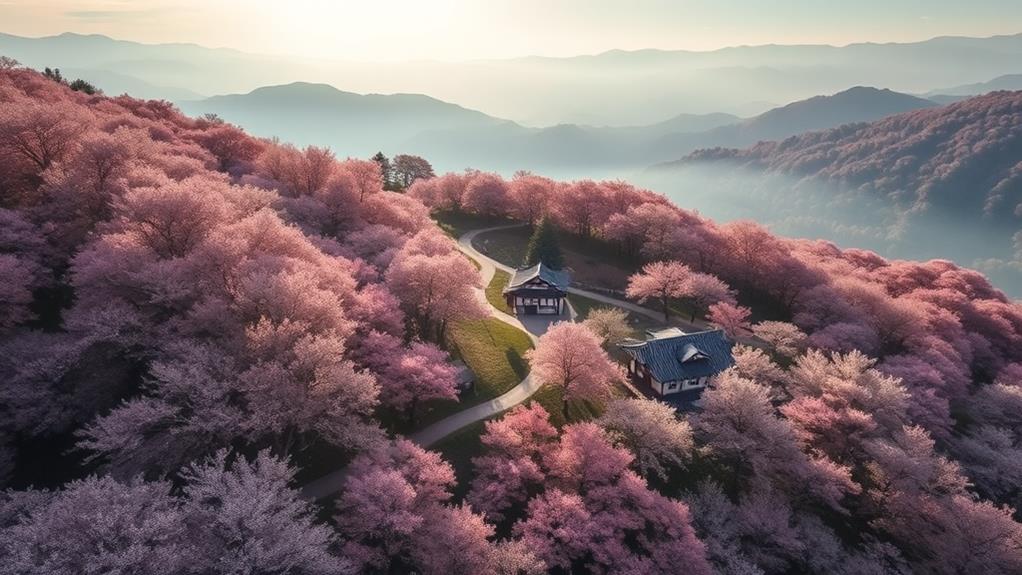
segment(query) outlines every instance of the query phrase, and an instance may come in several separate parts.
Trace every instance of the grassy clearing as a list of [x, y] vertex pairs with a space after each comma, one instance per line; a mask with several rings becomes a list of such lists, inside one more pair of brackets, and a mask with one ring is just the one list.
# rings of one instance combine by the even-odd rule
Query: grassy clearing
[[[578, 321], [582, 321], [586, 319], [591, 311], [597, 309], [614, 308], [615, 306], [575, 294], [569, 294], [568, 299], [572, 306], [576, 311], [578, 315]], [[661, 329], [667, 326], [661, 322], [654, 320], [644, 315], [638, 314], [625, 310], [627, 314], [627, 320], [633, 331], [632, 337], [642, 337], [645, 331], [651, 329]]]
[[[608, 256], [607, 252], [611, 251], [602, 244], [591, 240], [587, 241], [575, 240], [570, 235], [562, 233], [559, 237], [566, 267], [571, 271], [574, 283], [581, 285], [595, 286], [616, 290], [623, 290], [627, 285], [628, 278], [634, 271], [634, 265], [627, 265], [617, 257]], [[514, 228], [493, 231], [478, 235], [473, 243], [476, 249], [494, 259], [510, 266], [519, 266], [523, 261], [531, 232], [530, 228], [523, 226]]]
[[473, 242], [474, 247], [482, 253], [506, 265], [513, 267], [521, 266], [524, 260], [532, 230], [528, 227], [524, 226], [509, 229], [497, 230], [476, 236]]
[[[563, 395], [561, 387], [545, 385], [530, 398], [526, 403], [538, 402], [550, 415], [550, 422], [558, 428], [563, 427], [565, 424], [591, 420], [600, 416], [605, 410], [604, 402], [576, 401], [570, 401], [568, 407], [568, 420], [564, 418], [562, 411], [562, 403]], [[632, 397], [628, 389], [621, 385], [615, 385], [611, 393], [612, 397]]]
[[437, 212], [433, 214], [433, 218], [441, 229], [446, 233], [452, 237], [457, 238], [469, 231], [476, 229], [501, 225], [515, 223], [514, 221], [503, 217], [482, 216], [449, 211], [447, 212]]
[[514, 315], [511, 309], [507, 304], [506, 299], [502, 292], [512, 277], [509, 273], [498, 269], [495, 273], [489, 284], [486, 288], [485, 293], [488, 302], [495, 308], [509, 315]]
[[577, 321], [582, 321], [586, 319], [591, 311], [598, 309], [612, 307], [607, 304], [592, 299], [587, 297], [575, 294], [568, 294], [567, 298], [572, 307], [577, 312]]
[[492, 399], [508, 391], [520, 382], [528, 372], [528, 366], [523, 354], [533, 346], [525, 332], [492, 318], [458, 322], [448, 330], [452, 354], [466, 363], [476, 376], [476, 384], [473, 390], [462, 394], [459, 402], [447, 401], [437, 401], [426, 404], [418, 418], [418, 427], [423, 427], [466, 408]]

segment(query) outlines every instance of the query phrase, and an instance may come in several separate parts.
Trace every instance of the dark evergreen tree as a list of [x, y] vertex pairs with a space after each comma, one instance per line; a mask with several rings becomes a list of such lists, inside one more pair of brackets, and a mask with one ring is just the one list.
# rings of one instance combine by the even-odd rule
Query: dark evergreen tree
[[557, 270], [562, 269], [564, 263], [555, 228], [548, 219], [542, 218], [534, 230], [529, 242], [524, 263], [529, 267], [541, 262], [546, 266]]
[[380, 151], [370, 158], [378, 164], [379, 164], [383, 182], [383, 188], [386, 190], [393, 191], [395, 190], [394, 171], [390, 160]]
[[94, 86], [94, 85], [87, 81], [82, 79], [76, 79], [68, 85], [72, 90], [82, 92], [91, 95], [100, 94], [103, 92]]
[[58, 67], [53, 69], [46, 67], [44, 70], [43, 75], [53, 81], [60, 83], [66, 83]]

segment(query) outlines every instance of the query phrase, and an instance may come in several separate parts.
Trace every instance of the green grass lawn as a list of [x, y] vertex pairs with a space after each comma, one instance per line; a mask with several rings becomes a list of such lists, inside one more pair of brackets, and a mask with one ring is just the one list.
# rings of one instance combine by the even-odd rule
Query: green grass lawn
[[506, 265], [517, 268], [523, 263], [532, 231], [529, 227], [523, 226], [514, 228], [493, 231], [478, 235], [473, 242], [474, 247], [482, 253]]
[[509, 273], [498, 269], [491, 280], [485, 291], [486, 297], [489, 303], [497, 309], [509, 315], [514, 315], [511, 309], [507, 304], [505, 297], [502, 292], [512, 277]]
[[[607, 254], [608, 249], [593, 241], [572, 240], [570, 235], [562, 233], [559, 236], [566, 267], [571, 271], [573, 280], [576, 284], [622, 290], [627, 286], [628, 277], [634, 272], [634, 266], [630, 266]], [[474, 247], [481, 252], [506, 265], [513, 266], [522, 265], [532, 229], [524, 226], [514, 228], [498, 230], [478, 235], [473, 242]]]
[[[559, 428], [568, 423], [572, 423], [591, 420], [601, 415], [605, 409], [604, 402], [577, 401], [570, 401], [568, 407], [568, 417], [566, 421], [562, 413], [562, 388], [558, 386], [544, 386], [525, 403], [538, 402], [550, 415], [550, 422]], [[615, 385], [611, 393], [613, 397], [632, 397], [628, 389], [620, 385]]]
[[577, 321], [584, 321], [592, 310], [597, 309], [612, 307], [607, 304], [592, 299], [587, 297], [575, 294], [568, 294], [567, 298], [572, 307], [577, 312]]
[[450, 236], [456, 238], [471, 230], [482, 228], [515, 223], [514, 221], [503, 217], [482, 216], [457, 212], [445, 211], [447, 212], [434, 212], [433, 218], [441, 229]]
[[[615, 306], [575, 294], [569, 294], [568, 299], [572, 306], [576, 311], [578, 315], [578, 321], [584, 321], [593, 309], [612, 308]], [[633, 330], [632, 337], [640, 338], [644, 337], [645, 331], [649, 329], [661, 329], [667, 326], [661, 322], [652, 319], [644, 315], [634, 313], [626, 311], [627, 315], [627, 321]]]
[[421, 428], [468, 407], [490, 400], [506, 392], [519, 383], [528, 372], [528, 366], [523, 354], [533, 346], [527, 334], [518, 329], [492, 318], [458, 322], [449, 328], [449, 341], [452, 354], [466, 363], [476, 376], [476, 383], [473, 390], [463, 393], [459, 402], [447, 401], [434, 401], [424, 405], [417, 422], [417, 427]]

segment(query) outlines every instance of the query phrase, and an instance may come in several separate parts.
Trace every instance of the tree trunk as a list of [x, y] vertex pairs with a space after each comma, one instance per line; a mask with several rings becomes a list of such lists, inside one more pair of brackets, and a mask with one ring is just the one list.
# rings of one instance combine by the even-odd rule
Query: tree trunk
[[669, 306], [667, 298], [662, 298], [662, 308], [664, 315], [664, 324], [668, 323], [669, 319]]
[[437, 344], [443, 346], [445, 340], [447, 325], [447, 319], [439, 321], [437, 328]]
[[565, 423], [567, 423], [569, 419], [568, 408], [568, 400], [566, 397], [562, 397], [562, 415]]

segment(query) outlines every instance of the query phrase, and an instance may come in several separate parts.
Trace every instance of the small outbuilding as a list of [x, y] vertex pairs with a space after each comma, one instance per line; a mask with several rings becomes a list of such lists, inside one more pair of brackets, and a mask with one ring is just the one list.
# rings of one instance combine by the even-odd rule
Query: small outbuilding
[[676, 327], [647, 333], [648, 338], [644, 341], [628, 340], [618, 345], [629, 356], [628, 375], [637, 383], [660, 398], [689, 391], [688, 395], [698, 395], [706, 386], [709, 379], [733, 365], [732, 343], [721, 330], [711, 330], [692, 333], [686, 333]]
[[458, 390], [460, 392], [470, 391], [474, 388], [476, 377], [473, 371], [463, 362], [458, 360], [452, 362], [452, 365], [456, 368], [456, 373], [455, 377]]
[[567, 272], [553, 269], [541, 263], [531, 267], [517, 270], [507, 286], [503, 291], [508, 305], [518, 315], [561, 315], [566, 309], [565, 300], [570, 283], [570, 277]]

